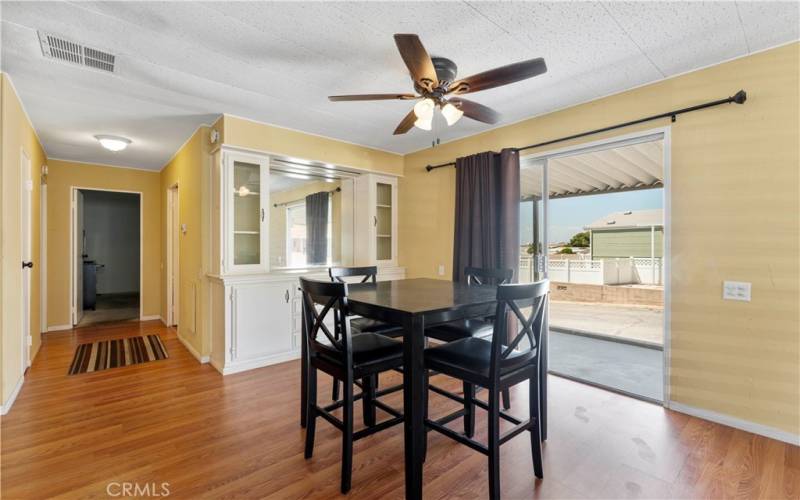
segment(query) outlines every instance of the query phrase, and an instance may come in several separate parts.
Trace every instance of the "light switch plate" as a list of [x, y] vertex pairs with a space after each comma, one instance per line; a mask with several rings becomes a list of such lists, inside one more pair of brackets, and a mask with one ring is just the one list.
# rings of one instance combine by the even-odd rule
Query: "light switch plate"
[[725, 281], [723, 283], [723, 300], [751, 301], [751, 283], [747, 282]]

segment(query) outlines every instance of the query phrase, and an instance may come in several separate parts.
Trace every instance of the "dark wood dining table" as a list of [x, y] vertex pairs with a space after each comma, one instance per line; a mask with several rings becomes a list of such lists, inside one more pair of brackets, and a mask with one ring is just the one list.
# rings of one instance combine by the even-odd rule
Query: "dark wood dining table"
[[[445, 322], [492, 315], [495, 311], [497, 287], [488, 285], [476, 285], [440, 280], [419, 278], [348, 285], [348, 300], [350, 313], [403, 326], [404, 358], [403, 371], [404, 399], [405, 495], [407, 499], [422, 499], [423, 446], [426, 435], [424, 420], [424, 368], [425, 328]], [[542, 435], [546, 438], [546, 383], [541, 383]], [[540, 373], [540, 380], [546, 380], [546, 340], [543, 340]]]

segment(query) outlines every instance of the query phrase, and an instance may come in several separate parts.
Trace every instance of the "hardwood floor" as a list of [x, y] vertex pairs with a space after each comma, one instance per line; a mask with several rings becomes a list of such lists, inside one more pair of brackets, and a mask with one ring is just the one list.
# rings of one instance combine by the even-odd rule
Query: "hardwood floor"
[[[210, 365], [200, 365], [177, 339], [175, 331], [155, 322], [122, 324], [47, 334], [11, 413], [2, 418], [2, 497], [8, 499], [108, 497], [108, 484], [128, 482], [158, 488], [165, 482], [172, 498], [330, 498], [339, 496], [340, 433], [324, 421], [319, 421], [314, 458], [303, 459], [304, 432], [298, 424], [299, 363], [294, 361], [222, 378]], [[545, 480], [534, 480], [527, 433], [516, 437], [501, 448], [502, 491], [504, 498], [800, 498], [800, 448], [677, 413], [653, 405], [555, 377], [550, 377], [550, 436], [544, 447]], [[430, 433], [428, 457], [424, 469], [426, 498], [485, 498], [487, 494], [486, 458], [436, 433]], [[403, 498], [403, 440], [401, 425], [355, 443], [352, 498]], [[66, 376], [77, 343], [149, 333], [160, 333], [169, 352], [170, 359], [83, 375]], [[431, 414], [442, 414], [454, 408], [454, 403], [432, 394]], [[525, 387], [512, 392], [513, 409], [525, 409]], [[485, 413], [478, 411], [476, 437], [486, 438]], [[329, 395], [329, 378], [320, 376], [320, 395]], [[400, 408], [399, 393], [385, 400]], [[439, 375], [432, 382], [455, 388]], [[381, 378], [381, 385], [398, 380], [397, 376]]]

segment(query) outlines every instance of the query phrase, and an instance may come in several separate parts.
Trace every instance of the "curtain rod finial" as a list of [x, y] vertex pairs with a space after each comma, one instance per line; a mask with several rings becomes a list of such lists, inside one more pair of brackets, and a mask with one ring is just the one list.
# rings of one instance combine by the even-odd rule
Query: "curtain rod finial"
[[739, 90], [733, 97], [733, 102], [737, 103], [738, 104], [742, 104], [746, 101], [747, 97], [747, 93], [743, 90]]

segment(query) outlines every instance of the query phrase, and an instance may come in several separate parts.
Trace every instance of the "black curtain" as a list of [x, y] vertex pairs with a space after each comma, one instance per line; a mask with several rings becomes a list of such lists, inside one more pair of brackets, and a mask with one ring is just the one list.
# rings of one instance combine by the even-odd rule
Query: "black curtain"
[[517, 281], [520, 247], [519, 228], [520, 177], [519, 154], [516, 150], [504, 149], [501, 153], [487, 152], [456, 159], [456, 196], [453, 281], [464, 281], [464, 267], [509, 268], [514, 269], [514, 281]]
[[329, 192], [318, 192], [305, 197], [306, 224], [306, 242], [307, 264], [326, 264], [328, 260], [327, 255], [327, 228], [328, 222]]

